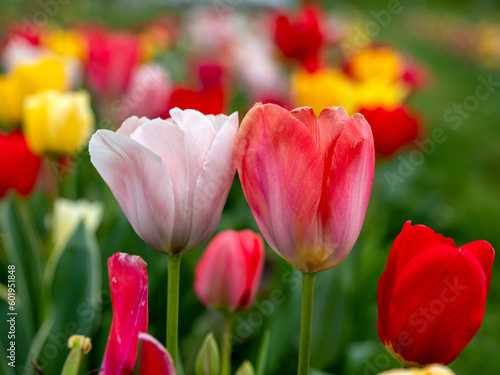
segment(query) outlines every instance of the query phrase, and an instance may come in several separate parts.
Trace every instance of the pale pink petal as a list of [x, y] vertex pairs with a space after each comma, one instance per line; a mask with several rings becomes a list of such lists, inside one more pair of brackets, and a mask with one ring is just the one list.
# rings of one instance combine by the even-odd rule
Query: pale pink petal
[[323, 160], [309, 130], [288, 111], [276, 105], [255, 105], [247, 114], [242, 122], [235, 146], [235, 161], [245, 195], [262, 234], [273, 249], [295, 267], [302, 269], [302, 260], [298, 258], [297, 248], [308, 234], [315, 217], [321, 195]]
[[197, 179], [193, 200], [193, 221], [191, 233], [191, 245], [196, 246], [207, 240], [214, 232], [219, 222], [235, 173], [235, 167], [233, 159], [233, 152], [238, 130], [238, 113], [233, 113], [222, 126], [206, 156], [203, 168]]
[[103, 369], [99, 374], [106, 375], [132, 375], [137, 355], [138, 334], [142, 331], [147, 331], [148, 325], [148, 281], [145, 262], [138, 256], [133, 256], [123, 253], [117, 253], [107, 260], [113, 311], [113, 318], [109, 337], [101, 368]]
[[318, 221], [323, 222], [324, 230], [324, 244], [332, 253], [322, 269], [329, 269], [341, 263], [349, 253], [354, 245], [360, 233], [369, 199], [374, 172], [374, 145], [370, 127], [362, 115], [354, 114], [351, 118], [337, 141], [332, 160], [332, 167], [327, 183], [325, 205], [318, 211]]
[[108, 185], [137, 234], [152, 248], [159, 251], [167, 251], [174, 222], [175, 204], [172, 183], [168, 168], [157, 155], [123, 134], [119, 134], [106, 130], [98, 130], [93, 136], [89, 145], [89, 150], [92, 162], [102, 177]]
[[140, 366], [140, 375], [176, 375], [174, 363], [169, 353], [163, 345], [156, 339], [152, 336], [146, 333], [139, 333], [138, 337], [141, 343]]
[[142, 117], [140, 118], [136, 116], [132, 116], [132, 117], [127, 118], [116, 132], [116, 133], [125, 135], [130, 137], [140, 126], [149, 121], [151, 121], [146, 117]]

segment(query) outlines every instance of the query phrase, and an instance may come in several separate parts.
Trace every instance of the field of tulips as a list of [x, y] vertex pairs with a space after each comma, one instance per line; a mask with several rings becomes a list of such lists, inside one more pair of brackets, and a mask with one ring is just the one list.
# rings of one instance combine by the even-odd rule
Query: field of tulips
[[500, 11], [495, 2], [401, 0], [337, 2], [272, 0], [154, 1], [42, 0], [0, 2], [0, 331], [0, 374], [203, 375], [494, 375], [500, 367], [500, 280], [494, 249], [500, 247]]

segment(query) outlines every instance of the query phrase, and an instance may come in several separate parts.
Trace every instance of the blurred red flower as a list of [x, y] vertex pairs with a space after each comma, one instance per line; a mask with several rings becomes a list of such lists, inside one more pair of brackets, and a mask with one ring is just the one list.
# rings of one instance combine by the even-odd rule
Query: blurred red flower
[[365, 118], [371, 127], [374, 139], [375, 151], [378, 155], [386, 157], [392, 155], [402, 147], [417, 139], [420, 132], [420, 128], [418, 118], [409, 112], [406, 107], [400, 107], [390, 110], [379, 107], [373, 110], [365, 109], [364, 108], [359, 111]]
[[4, 196], [8, 190], [13, 189], [23, 196], [28, 195], [34, 188], [40, 169], [42, 159], [31, 152], [21, 131], [16, 130], [9, 134], [5, 134], [0, 131], [0, 199]]
[[275, 27], [275, 40], [278, 47], [286, 58], [297, 60], [310, 72], [317, 70], [319, 66], [319, 53], [324, 40], [323, 34], [321, 30], [319, 9], [311, 6], [303, 6], [299, 12], [293, 15], [285, 14], [281, 14], [276, 18]]
[[388, 350], [402, 363], [408, 367], [418, 367], [435, 363], [447, 365], [455, 359], [479, 330], [483, 319], [487, 295], [491, 279], [494, 250], [488, 242], [481, 240], [469, 243], [458, 248], [451, 238], [446, 238], [423, 225], [411, 226], [411, 222], [407, 222], [391, 248], [386, 267], [379, 281], [377, 294], [378, 308], [378, 332], [381, 340]]

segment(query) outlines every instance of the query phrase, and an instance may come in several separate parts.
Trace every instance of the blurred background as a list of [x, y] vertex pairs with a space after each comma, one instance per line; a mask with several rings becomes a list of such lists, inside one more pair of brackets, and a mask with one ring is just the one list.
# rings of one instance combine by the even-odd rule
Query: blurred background
[[[372, 195], [361, 236], [347, 260], [337, 268], [318, 275], [314, 307], [312, 365], [317, 374], [373, 374], [400, 366], [383, 347], [377, 335], [376, 287], [393, 241], [407, 220], [428, 226], [461, 244], [483, 239], [500, 249], [500, 4], [494, 0], [472, 1], [338, 1], [306, 2], [279, 0], [226, 0], [204, 1], [130, 0], [114, 1], [70, 0], [0, 1], [1, 44], [0, 115], [3, 136], [22, 131], [34, 159], [6, 163], [7, 140], [0, 142], [1, 232], [0, 252], [1, 312], [6, 311], [7, 264], [17, 264], [18, 323], [17, 363], [35, 358], [48, 374], [56, 373], [67, 354], [66, 337], [83, 329], [93, 340], [93, 350], [85, 357], [84, 370], [99, 368], [112, 319], [106, 260], [117, 251], [140, 255], [148, 263], [150, 320], [150, 333], [164, 343], [167, 258], [147, 247], [133, 230], [110, 191], [90, 162], [87, 147], [89, 135], [72, 151], [42, 150], [29, 134], [28, 116], [22, 114], [22, 101], [41, 87], [69, 92], [89, 92], [93, 116], [92, 127], [116, 129], [131, 114], [167, 118], [170, 107], [195, 108], [205, 113], [239, 113], [240, 121], [255, 102], [273, 102], [288, 108], [309, 105], [317, 111], [328, 105], [343, 105], [350, 114], [360, 111], [372, 125], [378, 154]], [[267, 374], [295, 374], [298, 354], [300, 309], [300, 275], [268, 248], [263, 281], [256, 306], [237, 315], [233, 359], [235, 368], [245, 359], [255, 360], [265, 330], [271, 334]], [[193, 374], [193, 362], [204, 337], [211, 331], [221, 334], [222, 315], [205, 309], [192, 290], [193, 272], [202, 251], [201, 247], [183, 256], [180, 305], [180, 350], [186, 374]], [[500, 283], [496, 261], [484, 319], [480, 331], [450, 367], [459, 375], [496, 374], [500, 365]], [[236, 176], [217, 232], [229, 228], [258, 230]], [[21, 189], [9, 185], [11, 168], [28, 174], [28, 164], [35, 165], [32, 186]], [[52, 87], [58, 69], [22, 70], [39, 62], [57, 59], [64, 72], [60, 87]], [[0, 345], [7, 347], [5, 324], [0, 329]], [[2, 354], [0, 361], [5, 374], [12, 374]], [[19, 73], [21, 89], [9, 80]]]

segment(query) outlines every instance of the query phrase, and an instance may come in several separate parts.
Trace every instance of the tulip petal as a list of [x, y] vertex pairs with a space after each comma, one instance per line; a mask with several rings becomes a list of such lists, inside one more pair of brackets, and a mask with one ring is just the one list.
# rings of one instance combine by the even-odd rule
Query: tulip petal
[[243, 250], [243, 254], [246, 259], [247, 274], [245, 290], [245, 294], [241, 297], [239, 302], [242, 307], [246, 307], [253, 302], [259, 286], [264, 265], [264, 246], [261, 237], [250, 230], [246, 230], [241, 232], [239, 237], [240, 245]]
[[[233, 113], [222, 126], [205, 158], [202, 169], [197, 179], [194, 191], [193, 204], [193, 216], [198, 218], [192, 222], [190, 246], [195, 246], [201, 244], [209, 238], [216, 228], [220, 220], [221, 214], [234, 178], [235, 168], [233, 158], [234, 145], [238, 131], [238, 113]], [[217, 120], [221, 120], [220, 116]]]
[[165, 244], [170, 243], [170, 239], [165, 237], [171, 234], [173, 226], [175, 207], [172, 182], [168, 168], [159, 157], [129, 137], [106, 130], [98, 130], [91, 139], [89, 147], [92, 162], [102, 177], [108, 185], [137, 234], [152, 248], [159, 251], [166, 251]]
[[[369, 125], [361, 115], [354, 114], [349, 120], [334, 146], [331, 162], [327, 158], [325, 162], [325, 170], [330, 163], [331, 169], [330, 174], [325, 173], [323, 183], [323, 195], [318, 214], [320, 222], [317, 227], [325, 227], [323, 235], [325, 244], [331, 249], [339, 249], [339, 251], [333, 251], [328, 259], [323, 262], [323, 266], [318, 271], [334, 267], [343, 261], [354, 245], [360, 233], [369, 199], [373, 179], [375, 158], [373, 140]], [[333, 112], [323, 112], [326, 117], [334, 116], [333, 121], [344, 121], [343, 108]]]
[[242, 122], [235, 146], [235, 159], [244, 192], [257, 223], [265, 239], [275, 251], [296, 268], [302, 269], [296, 252], [297, 244], [301, 244], [314, 219], [321, 194], [321, 185], [323, 169], [323, 161], [311, 134], [304, 124], [299, 121], [284, 108], [271, 104], [254, 106], [247, 114]]
[[420, 253], [440, 244], [442, 242], [437, 234], [430, 228], [423, 225], [418, 225], [412, 226], [409, 220], [404, 225], [402, 231], [397, 237], [390, 251], [386, 267], [380, 278], [377, 291], [378, 317], [378, 330], [380, 338], [384, 341], [387, 336], [386, 328], [391, 325], [389, 318], [389, 308], [394, 286], [397, 279], [405, 267], [410, 261], [414, 257]]
[[481, 265], [483, 269], [485, 275], [487, 290], [488, 291], [491, 283], [492, 267], [495, 255], [493, 247], [487, 242], [483, 240], [479, 240], [466, 244], [460, 248], [472, 253], [476, 258]]
[[156, 339], [152, 336], [146, 333], [139, 333], [138, 337], [141, 342], [140, 367], [140, 375], [176, 375], [176, 370], [172, 359], [169, 353], [163, 345]]
[[148, 325], [148, 293], [146, 263], [138, 256], [133, 256], [123, 253], [115, 253], [108, 261], [108, 268], [113, 311], [113, 319], [110, 333], [103, 361], [101, 366], [103, 375], [128, 375], [133, 373], [137, 353], [138, 335], [140, 331], [147, 331]]
[[136, 116], [132, 116], [132, 117], [127, 118], [116, 132], [116, 133], [125, 135], [130, 137], [140, 126], [149, 121], [151, 121], [146, 117], [142, 117], [140, 118]]
[[482, 267], [473, 254], [443, 244], [431, 248], [415, 256], [400, 275], [396, 282], [392, 296], [389, 317], [388, 338], [396, 352], [404, 359], [423, 365], [433, 363], [448, 364], [455, 359], [476, 333], [480, 327], [483, 318], [486, 299], [486, 284]]

